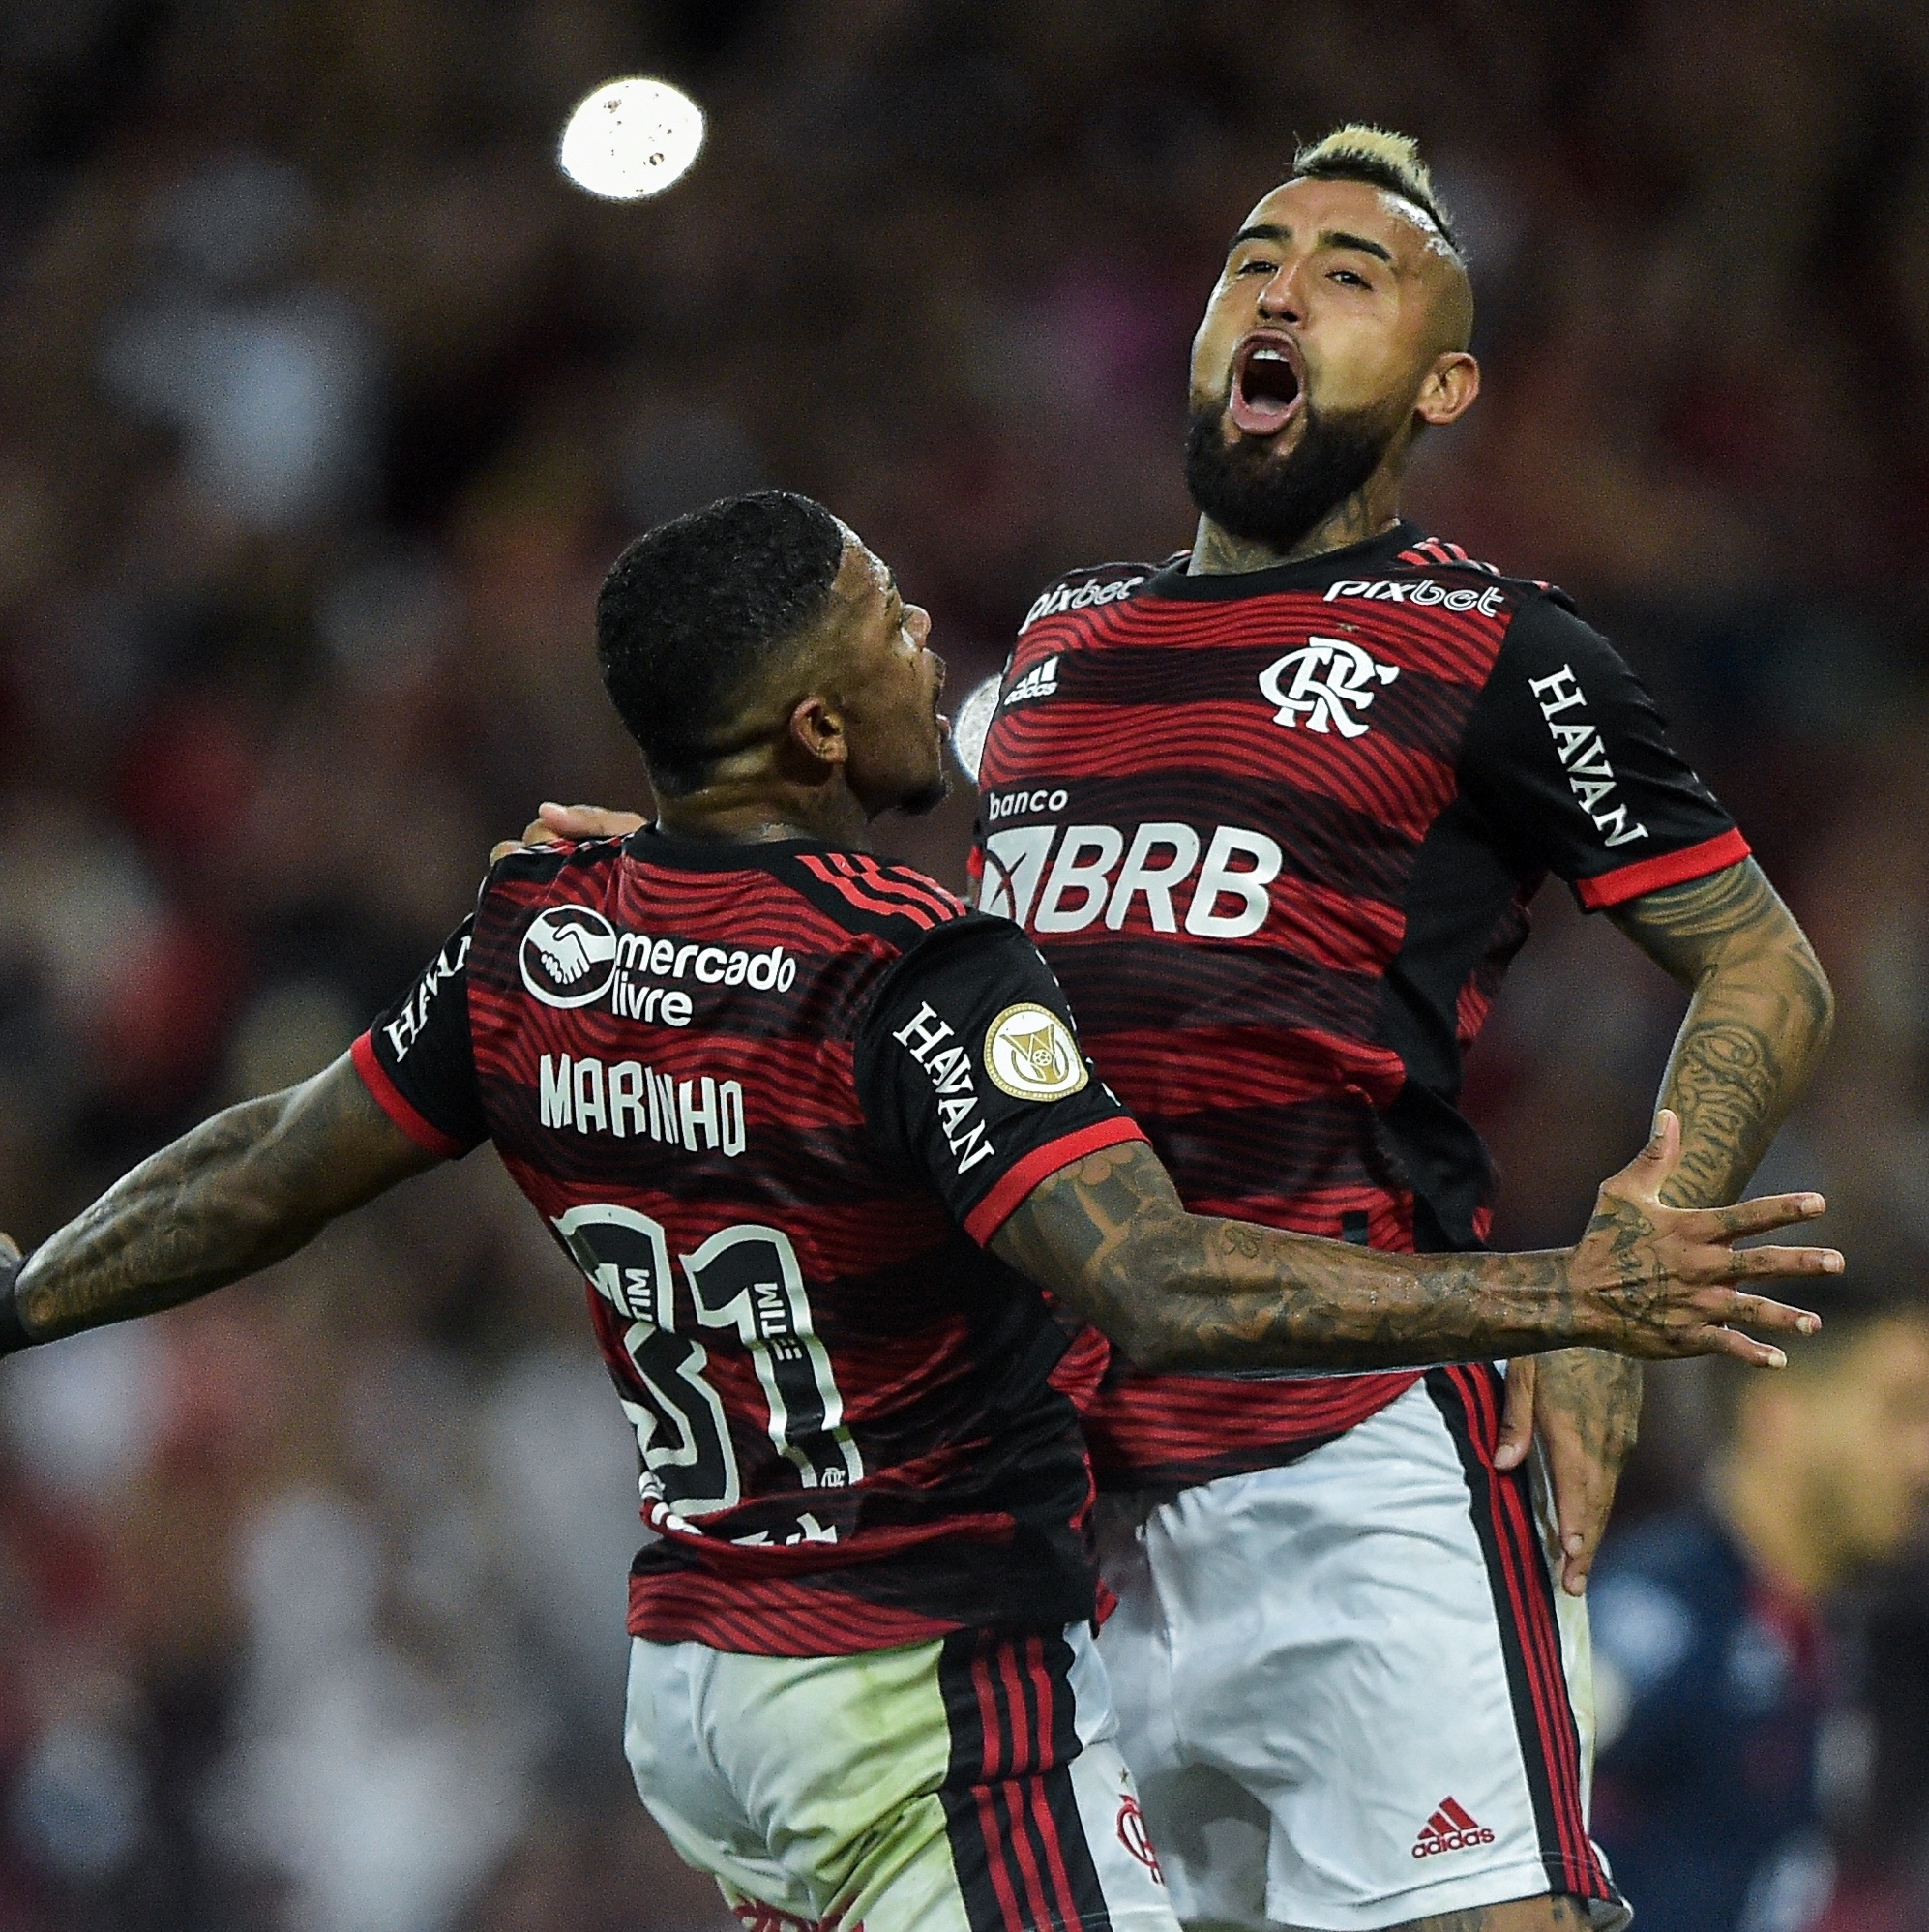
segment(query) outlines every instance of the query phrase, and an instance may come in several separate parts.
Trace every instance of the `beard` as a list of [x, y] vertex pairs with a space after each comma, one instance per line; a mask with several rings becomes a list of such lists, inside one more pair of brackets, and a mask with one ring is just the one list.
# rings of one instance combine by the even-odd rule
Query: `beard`
[[1375, 473], [1399, 433], [1408, 414], [1370, 410], [1322, 414], [1307, 402], [1302, 435], [1287, 457], [1277, 458], [1265, 443], [1238, 435], [1229, 447], [1223, 433], [1229, 403], [1224, 400], [1194, 406], [1186, 442], [1185, 475], [1188, 490], [1197, 508], [1229, 535], [1289, 553]]

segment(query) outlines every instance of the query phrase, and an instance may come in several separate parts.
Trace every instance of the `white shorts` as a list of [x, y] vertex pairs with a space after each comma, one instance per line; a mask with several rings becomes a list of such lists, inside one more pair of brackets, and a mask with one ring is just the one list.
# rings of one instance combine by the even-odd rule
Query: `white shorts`
[[1378, 1415], [1291, 1464], [1183, 1489], [1103, 1499], [1100, 1511], [1102, 1568], [1121, 1602], [1099, 1640], [1119, 1714], [1119, 1742], [1135, 1774], [1176, 1914], [1187, 1927], [1294, 1927], [1367, 1932], [1447, 1912], [1553, 1892], [1588, 1900], [1597, 1928], [1620, 1928], [1629, 1918], [1587, 1832], [1593, 1705], [1585, 1604], [1558, 1591], [1549, 1561], [1553, 1539], [1526, 1474], [1493, 1470], [1502, 1382], [1486, 1366], [1435, 1371]]
[[751, 1932], [796, 1932], [838, 1925], [870, 1932], [1178, 1932], [1115, 1735], [1104, 1670], [1086, 1625], [1056, 1631], [965, 1631], [924, 1645], [854, 1655], [798, 1659], [728, 1653], [696, 1643], [633, 1642], [625, 1744], [640, 1798], [685, 1860], [716, 1877], [729, 1905]]

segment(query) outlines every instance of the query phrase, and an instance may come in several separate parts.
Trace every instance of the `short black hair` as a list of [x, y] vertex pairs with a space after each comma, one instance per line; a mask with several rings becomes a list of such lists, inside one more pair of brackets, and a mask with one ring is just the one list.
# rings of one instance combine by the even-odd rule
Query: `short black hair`
[[1413, 140], [1407, 135], [1352, 122], [1299, 149], [1293, 158], [1287, 178], [1356, 180], [1382, 189], [1414, 205], [1428, 217], [1456, 254], [1465, 254], [1451, 217], [1435, 189], [1431, 175]]
[[822, 504], [786, 490], [762, 490], [721, 500], [657, 526], [628, 545], [605, 578], [596, 609], [598, 654], [606, 690], [643, 755], [656, 789], [675, 796], [697, 788], [714, 764], [729, 706], [750, 681], [823, 616], [841, 565], [846, 531]]

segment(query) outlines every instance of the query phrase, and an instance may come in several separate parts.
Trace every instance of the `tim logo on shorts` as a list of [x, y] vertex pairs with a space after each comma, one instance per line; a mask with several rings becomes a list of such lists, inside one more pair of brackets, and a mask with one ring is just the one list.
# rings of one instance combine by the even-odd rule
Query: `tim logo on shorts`
[[1411, 1857], [1418, 1859], [1444, 1853], [1469, 1849], [1495, 1842], [1494, 1830], [1481, 1827], [1452, 1797], [1445, 1798], [1427, 1822], [1412, 1848]]

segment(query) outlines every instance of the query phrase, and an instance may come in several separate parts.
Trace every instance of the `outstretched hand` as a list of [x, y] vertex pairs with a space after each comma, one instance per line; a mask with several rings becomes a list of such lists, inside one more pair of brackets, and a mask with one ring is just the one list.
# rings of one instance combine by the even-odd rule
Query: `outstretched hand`
[[[1738, 1237], [1812, 1218], [1824, 1210], [1819, 1195], [1778, 1196], [1717, 1210], [1680, 1210], [1664, 1205], [1658, 1198], [1679, 1160], [1679, 1123], [1664, 1109], [1643, 1153], [1602, 1188], [1588, 1232], [1573, 1257], [1576, 1295], [1595, 1299], [1608, 1325], [1600, 1338], [1614, 1347], [1657, 1356], [1723, 1352], [1766, 1368], [1784, 1365], [1784, 1352], [1727, 1325], [1739, 1320], [1771, 1331], [1810, 1334], [1821, 1326], [1814, 1315], [1725, 1285], [1741, 1279], [1827, 1275], [1840, 1271], [1843, 1258], [1831, 1249], [1734, 1249]], [[1560, 1583], [1567, 1594], [1582, 1595], [1606, 1526], [1622, 1467], [1636, 1441], [1641, 1406], [1639, 1363], [1590, 1348], [1576, 1348], [1510, 1362], [1495, 1465], [1505, 1471], [1525, 1462], [1538, 1435], [1556, 1508]]]
[[639, 814], [592, 806], [568, 806], [547, 801], [540, 806], [538, 816], [525, 828], [519, 839], [501, 841], [490, 849], [490, 864], [533, 845], [605, 837], [624, 837], [641, 828], [645, 821]]
[[1578, 1318], [1578, 1341], [1650, 1360], [1721, 1352], [1759, 1367], [1785, 1367], [1783, 1349], [1741, 1332], [1736, 1323], [1774, 1333], [1808, 1335], [1820, 1329], [1820, 1317], [1733, 1284], [1826, 1276], [1841, 1272], [1844, 1258], [1834, 1249], [1774, 1246], [1738, 1249], [1737, 1240], [1816, 1218], [1825, 1210], [1825, 1200], [1813, 1192], [1771, 1196], [1706, 1210], [1665, 1205], [1660, 1197], [1680, 1157], [1680, 1124], [1673, 1111], [1661, 1110], [1650, 1141], [1627, 1167], [1601, 1187], [1593, 1216], [1568, 1261]]

